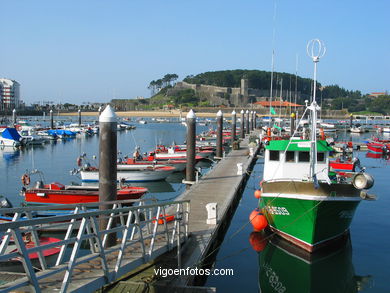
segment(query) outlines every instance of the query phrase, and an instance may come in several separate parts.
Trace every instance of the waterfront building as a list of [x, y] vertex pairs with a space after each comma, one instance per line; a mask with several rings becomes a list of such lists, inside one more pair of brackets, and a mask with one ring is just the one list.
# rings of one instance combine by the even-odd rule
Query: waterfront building
[[0, 78], [0, 106], [1, 110], [11, 110], [15, 108], [19, 108], [20, 104], [20, 85], [17, 81], [4, 78]]

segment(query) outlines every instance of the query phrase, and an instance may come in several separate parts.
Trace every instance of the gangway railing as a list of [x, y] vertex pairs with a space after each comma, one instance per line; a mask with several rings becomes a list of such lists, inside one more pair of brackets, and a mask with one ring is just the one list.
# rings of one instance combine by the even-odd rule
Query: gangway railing
[[[0, 214], [2, 221], [0, 225], [0, 263], [13, 262], [23, 274], [18, 274], [19, 278], [0, 286], [0, 292], [7, 292], [19, 289], [35, 292], [47, 291], [72, 292], [93, 291], [116, 280], [123, 275], [133, 269], [176, 247], [178, 251], [178, 266], [181, 266], [180, 253], [181, 245], [188, 237], [188, 222], [190, 210], [189, 200], [173, 201], [161, 203], [148, 201], [150, 200], [134, 200], [68, 205], [61, 205], [61, 210], [56, 206], [12, 208], [0, 209]], [[41, 240], [47, 233], [55, 233], [56, 237], [54, 241], [42, 245]], [[115, 235], [116, 243], [111, 247], [107, 247], [109, 235]], [[69, 214], [53, 216], [41, 216], [42, 212], [49, 214], [53, 211]], [[112, 208], [100, 211], [99, 207], [108, 205]], [[102, 228], [98, 228], [100, 221], [108, 224]], [[54, 249], [56, 254], [49, 256], [47, 252]], [[32, 254], [37, 257], [32, 261]]]

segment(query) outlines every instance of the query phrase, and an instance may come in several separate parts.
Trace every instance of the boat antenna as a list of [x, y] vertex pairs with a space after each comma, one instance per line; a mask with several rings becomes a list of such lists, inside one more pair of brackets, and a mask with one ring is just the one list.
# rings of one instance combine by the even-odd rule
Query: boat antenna
[[[295, 78], [295, 97], [294, 101], [295, 105], [295, 112], [297, 112], [297, 88], [298, 74], [297, 76], [298, 72], [298, 54], [296, 54], [296, 63]], [[298, 115], [297, 116], [298, 118]]]
[[312, 59], [314, 64], [313, 91], [312, 101], [308, 109], [311, 110], [311, 131], [310, 164], [310, 171], [309, 175], [315, 183], [316, 181], [315, 168], [317, 161], [317, 155], [316, 144], [317, 136], [316, 138], [317, 132], [317, 113], [320, 109], [316, 102], [316, 90], [317, 68], [317, 64], [321, 58], [325, 55], [326, 51], [326, 47], [322, 41], [318, 39], [314, 39], [309, 41], [307, 45], [307, 52], [308, 56]]
[[275, 38], [276, 28], [275, 30], [276, 17], [276, 13], [277, 5], [276, 1], [274, 1], [274, 5], [273, 24], [273, 28], [272, 45], [272, 49], [271, 68], [271, 75], [270, 94], [270, 103], [269, 116], [270, 114], [269, 121], [269, 127], [271, 127], [272, 121], [271, 114], [272, 116], [272, 106], [273, 88], [273, 84], [274, 66], [274, 56]]

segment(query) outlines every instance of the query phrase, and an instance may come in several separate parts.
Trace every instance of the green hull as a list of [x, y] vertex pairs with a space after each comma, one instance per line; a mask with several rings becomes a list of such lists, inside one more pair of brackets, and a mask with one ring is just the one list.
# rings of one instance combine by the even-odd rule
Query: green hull
[[339, 195], [337, 196], [326, 196], [320, 193], [316, 190], [306, 192], [297, 194], [290, 191], [290, 193], [271, 193], [263, 192], [260, 207], [267, 218], [269, 224], [271, 229], [283, 237], [307, 250], [312, 251], [326, 242], [342, 235], [347, 232], [349, 228], [356, 209], [361, 199], [357, 196], [344, 197]]

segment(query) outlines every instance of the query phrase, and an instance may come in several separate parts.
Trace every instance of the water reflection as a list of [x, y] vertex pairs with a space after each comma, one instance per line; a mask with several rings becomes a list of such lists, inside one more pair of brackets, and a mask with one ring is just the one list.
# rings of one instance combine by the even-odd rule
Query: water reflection
[[259, 274], [259, 285], [262, 293], [276, 292], [280, 293], [291, 292], [358, 292], [371, 285], [372, 280], [370, 276], [356, 276], [352, 260], [352, 246], [349, 237], [331, 248], [317, 252], [311, 254], [301, 249], [278, 237], [273, 237], [264, 250], [260, 253], [259, 258], [260, 273]]
[[11, 147], [0, 147], [0, 152], [2, 155], [3, 160], [6, 164], [8, 167], [8, 165], [13, 163], [18, 160], [18, 159], [20, 156], [20, 149]]

